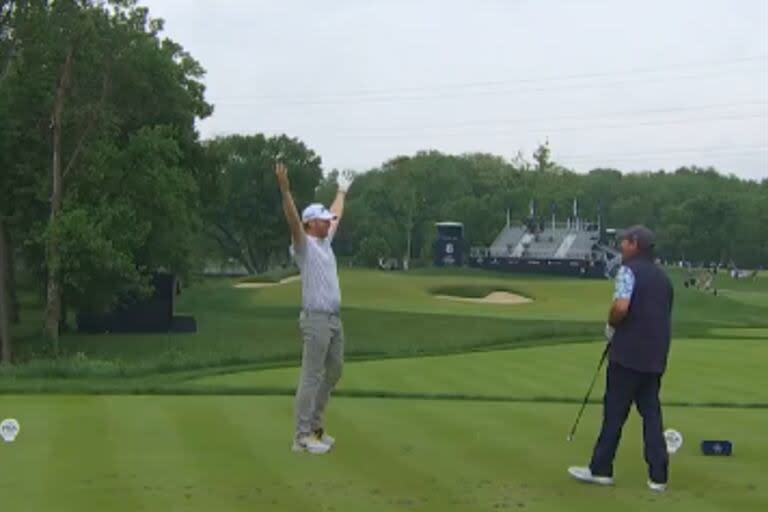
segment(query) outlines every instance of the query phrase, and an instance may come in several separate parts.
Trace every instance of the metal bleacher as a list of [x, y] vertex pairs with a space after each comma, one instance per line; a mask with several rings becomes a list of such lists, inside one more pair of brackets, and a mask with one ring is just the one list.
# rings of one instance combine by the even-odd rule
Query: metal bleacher
[[556, 230], [549, 229], [535, 235], [527, 250], [525, 251], [524, 256], [530, 258], [552, 258], [557, 249], [561, 245], [563, 238], [567, 235], [564, 230], [554, 229]]
[[567, 252], [565, 257], [571, 259], [592, 259], [593, 249], [595, 245], [599, 242], [599, 234], [594, 231], [579, 231], [573, 242]]
[[538, 233], [530, 233], [523, 227], [505, 227], [487, 251], [491, 256], [502, 257], [552, 259], [589, 259], [594, 245], [597, 241], [597, 232], [574, 227], [549, 227]]
[[596, 277], [604, 277], [617, 266], [620, 256], [615, 250], [601, 243], [602, 229], [602, 217], [595, 223], [578, 217], [578, 204], [574, 201], [573, 215], [567, 218], [565, 222], [557, 222], [554, 213], [550, 223], [536, 217], [533, 202], [531, 206], [531, 216], [516, 226], [511, 225], [509, 211], [507, 215], [507, 224], [489, 247], [471, 247], [470, 252], [470, 264], [483, 268], [500, 269], [513, 272], [546, 273], [551, 274]]
[[490, 255], [497, 257], [504, 257], [511, 256], [515, 251], [526, 233], [525, 229], [522, 227], [513, 227], [507, 226], [501, 231], [492, 244], [489, 249]]

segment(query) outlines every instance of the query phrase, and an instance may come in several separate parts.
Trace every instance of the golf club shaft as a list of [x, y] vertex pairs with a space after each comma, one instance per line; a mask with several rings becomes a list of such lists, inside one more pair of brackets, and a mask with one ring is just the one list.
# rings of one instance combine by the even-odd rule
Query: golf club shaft
[[610, 343], [607, 343], [604, 349], [595, 372], [581, 406], [567, 440], [572, 440], [579, 423], [592, 392], [595, 383], [609, 351], [610, 347]]

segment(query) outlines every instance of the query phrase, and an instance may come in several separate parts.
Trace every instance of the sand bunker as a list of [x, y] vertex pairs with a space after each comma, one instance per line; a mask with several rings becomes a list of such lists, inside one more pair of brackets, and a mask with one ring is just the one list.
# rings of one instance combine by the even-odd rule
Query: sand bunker
[[238, 288], [254, 289], [274, 287], [286, 284], [300, 280], [300, 275], [296, 275], [282, 280], [278, 282], [264, 283], [251, 283], [245, 282], [236, 284], [235, 287]]
[[507, 292], [497, 291], [491, 293], [483, 298], [473, 298], [444, 295], [437, 295], [436, 298], [443, 300], [447, 300], [470, 303], [481, 304], [508, 305], [516, 305], [534, 302], [531, 299], [515, 294]]

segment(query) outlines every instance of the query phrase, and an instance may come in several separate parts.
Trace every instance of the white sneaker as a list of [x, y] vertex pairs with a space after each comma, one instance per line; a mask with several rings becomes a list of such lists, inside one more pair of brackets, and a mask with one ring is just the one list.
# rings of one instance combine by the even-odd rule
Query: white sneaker
[[601, 476], [593, 475], [589, 467], [577, 467], [573, 466], [568, 469], [570, 476], [579, 481], [589, 483], [605, 486], [613, 485], [614, 481], [612, 477]]
[[647, 483], [650, 490], [654, 492], [662, 493], [666, 491], [667, 489], [667, 484], [665, 483], [656, 483], [650, 480]]
[[331, 447], [323, 442], [314, 434], [307, 435], [304, 435], [294, 440], [292, 447], [292, 452], [307, 452], [311, 454], [320, 455], [327, 453]]
[[315, 431], [315, 434], [320, 441], [324, 444], [328, 445], [329, 447], [333, 447], [336, 442], [335, 438], [327, 434], [322, 428]]

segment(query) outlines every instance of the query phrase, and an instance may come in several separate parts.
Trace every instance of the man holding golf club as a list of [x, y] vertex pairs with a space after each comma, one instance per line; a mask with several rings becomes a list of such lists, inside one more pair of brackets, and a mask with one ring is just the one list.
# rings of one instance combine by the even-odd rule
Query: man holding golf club
[[624, 424], [634, 402], [643, 419], [644, 452], [649, 471], [648, 487], [660, 493], [666, 490], [668, 478], [668, 455], [663, 430], [662, 412], [659, 397], [662, 376], [666, 369], [670, 340], [673, 288], [664, 271], [654, 263], [654, 233], [643, 226], [634, 226], [623, 231], [621, 246], [623, 262], [616, 279], [616, 289], [607, 327], [609, 363], [607, 374], [602, 427], [589, 467], [569, 467], [569, 474], [578, 480], [599, 485], [613, 485], [613, 464]]
[[332, 391], [339, 380], [342, 372], [344, 349], [344, 334], [340, 316], [341, 297], [335, 256], [331, 245], [343, 212], [346, 192], [350, 184], [350, 179], [342, 176], [337, 194], [330, 210], [319, 204], [311, 204], [304, 209], [300, 218], [291, 194], [287, 167], [279, 160], [276, 166], [276, 175], [282, 197], [284, 213], [291, 232], [292, 243], [291, 252], [300, 270], [302, 286], [302, 310], [300, 316], [300, 328], [303, 338], [302, 368], [295, 403], [295, 433], [292, 451], [316, 454], [326, 454], [335, 443], [335, 439], [324, 432], [323, 415]]

